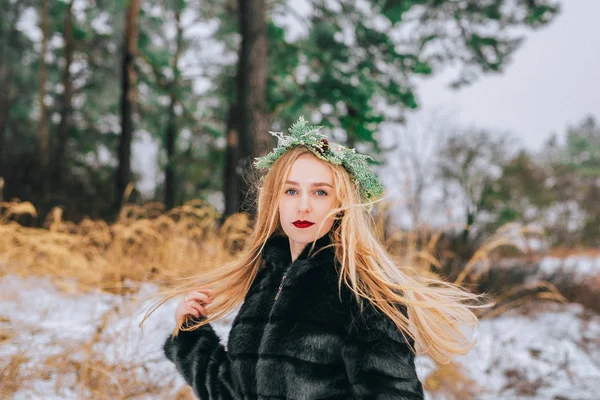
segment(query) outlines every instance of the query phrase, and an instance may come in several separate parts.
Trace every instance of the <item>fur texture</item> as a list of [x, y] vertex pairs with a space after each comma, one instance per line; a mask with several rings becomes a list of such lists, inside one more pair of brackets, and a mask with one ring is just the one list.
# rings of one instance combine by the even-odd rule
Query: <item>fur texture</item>
[[410, 350], [405, 339], [389, 318], [367, 304], [361, 313], [352, 292], [343, 284], [341, 295], [338, 289], [339, 267], [335, 260], [333, 247], [317, 251], [331, 242], [328, 234], [319, 239], [312, 254], [308, 245], [292, 264], [288, 237], [275, 236], [270, 239], [264, 249], [265, 268], [258, 273], [232, 326], [226, 351], [210, 324], [193, 331], [182, 331], [175, 337], [169, 337], [164, 346], [165, 355], [172, 361], [200, 399], [210, 400], [223, 399], [389, 399], [408, 400], [423, 399], [423, 388], [415, 372], [414, 355]]

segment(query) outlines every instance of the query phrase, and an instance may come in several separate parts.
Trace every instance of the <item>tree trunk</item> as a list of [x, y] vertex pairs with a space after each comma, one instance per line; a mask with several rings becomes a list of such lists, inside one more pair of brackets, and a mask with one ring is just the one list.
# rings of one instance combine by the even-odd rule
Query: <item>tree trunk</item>
[[174, 157], [177, 132], [177, 124], [175, 112], [176, 98], [173, 92], [170, 96], [170, 104], [168, 112], [168, 120], [165, 138], [165, 145], [167, 153], [167, 164], [165, 168], [165, 206], [167, 210], [173, 208], [175, 205], [175, 157]]
[[235, 213], [239, 208], [240, 203], [239, 180], [239, 176], [236, 170], [238, 165], [239, 155], [239, 128], [238, 124], [239, 118], [239, 112], [237, 103], [230, 106], [226, 131], [227, 137], [227, 145], [225, 155], [225, 163], [223, 184], [224, 202], [224, 212], [220, 223], [224, 222], [226, 217]]
[[[267, 48], [266, 0], [238, 0], [238, 7], [240, 27], [242, 41], [238, 63], [238, 71], [237, 80], [239, 109], [238, 124], [238, 158], [236, 162], [226, 166], [226, 170], [235, 169], [237, 183], [235, 192], [225, 192], [226, 204], [234, 203], [229, 197], [238, 198], [237, 211], [249, 211], [252, 215], [255, 211], [253, 198], [252, 183], [243, 178], [251, 171], [253, 158], [266, 153], [270, 146], [271, 138], [268, 132], [268, 124], [265, 107], [266, 98]], [[227, 213], [231, 214], [233, 210], [229, 209]]]
[[125, 20], [125, 33], [123, 47], [121, 75], [122, 73], [122, 88], [120, 109], [121, 115], [121, 132], [118, 150], [118, 166], [116, 176], [116, 195], [114, 208], [116, 212], [122, 205], [124, 193], [129, 182], [130, 178], [131, 152], [131, 147], [133, 135], [133, 124], [132, 115], [136, 102], [136, 77], [134, 65], [137, 47], [138, 33], [137, 23], [140, 9], [140, 0], [130, 0], [127, 6]]
[[2, 89], [2, 95], [0, 95], [0, 179], [5, 172], [4, 165], [8, 165], [6, 158], [6, 152], [7, 145], [6, 140], [9, 112], [12, 100], [12, 73], [9, 61], [14, 61], [9, 59], [9, 42], [15, 29], [17, 19], [14, 15], [9, 20], [8, 16], [3, 15], [4, 19], [2, 24], [0, 24], [0, 86]]
[[57, 142], [55, 157], [54, 184], [56, 189], [60, 191], [63, 184], [63, 178], [65, 170], [67, 153], [66, 148], [71, 124], [72, 104], [73, 87], [70, 74], [70, 67], [73, 61], [74, 44], [72, 18], [72, 1], [66, 8], [63, 20], [63, 34], [65, 42], [64, 52], [65, 60], [65, 65], [63, 73], [63, 85], [64, 89], [61, 115], [61, 119], [58, 127]]
[[462, 242], [463, 244], [467, 244], [469, 239], [470, 231], [474, 223], [475, 217], [475, 212], [469, 209], [467, 210], [466, 219], [466, 224], [463, 230], [462, 237]]
[[[356, 131], [355, 124], [351, 122], [351, 127], [347, 131], [346, 146], [349, 148], [354, 148], [356, 144], [357, 137], [355, 131]], [[347, 104], [348, 116], [352, 118], [352, 121], [359, 121], [358, 115], [358, 111], [353, 107]]]
[[0, 65], [0, 83], [6, 92], [0, 97], [0, 175], [6, 172], [4, 168], [5, 162], [8, 167], [7, 156], [8, 151], [3, 150], [8, 147], [6, 142], [6, 136], [8, 124], [8, 116], [12, 101], [11, 72], [8, 67], [4, 65]]
[[[16, 44], [14, 38], [19, 36], [17, 28], [17, 24], [20, 19], [21, 12], [18, 6], [15, 10], [4, 1], [5, 8], [2, 12], [0, 27], [0, 95], [0, 175], [4, 175], [5, 178], [11, 174], [10, 170], [11, 166], [10, 161], [10, 145], [8, 139], [9, 125], [14, 123], [10, 117], [11, 109], [19, 91], [18, 85], [14, 80], [15, 70], [19, 64], [15, 51]], [[11, 137], [19, 137], [11, 130]]]
[[49, 160], [48, 137], [48, 127], [47, 108], [44, 101], [46, 93], [45, 89], [47, 81], [47, 73], [45, 59], [45, 55], [47, 50], [48, 30], [48, 4], [47, 0], [42, 0], [41, 21], [42, 38], [40, 60], [40, 88], [39, 92], [40, 114], [39, 126], [40, 146], [40, 162], [44, 171], [48, 165]]
[[176, 51], [173, 59], [172, 66], [174, 76], [172, 82], [169, 86], [170, 90], [170, 98], [169, 117], [165, 141], [168, 161], [165, 170], [165, 205], [168, 210], [175, 206], [175, 180], [176, 168], [175, 151], [177, 136], [177, 118], [175, 114], [175, 108], [177, 100], [177, 92], [179, 85], [179, 75], [178, 62], [182, 50], [183, 34], [183, 30], [180, 19], [180, 11], [176, 11], [175, 15], [177, 32], [176, 45]]

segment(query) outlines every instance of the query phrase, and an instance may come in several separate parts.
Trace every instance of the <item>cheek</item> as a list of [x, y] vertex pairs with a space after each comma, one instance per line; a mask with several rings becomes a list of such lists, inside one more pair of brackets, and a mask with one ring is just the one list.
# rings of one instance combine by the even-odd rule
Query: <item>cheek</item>
[[[335, 207], [335, 201], [331, 200], [331, 201], [325, 203], [327, 204], [322, 204], [321, 211], [321, 217], [324, 219]], [[333, 219], [335, 217], [334, 215], [329, 218], [329, 219]]]
[[283, 197], [279, 202], [278, 208], [280, 216], [285, 216], [287, 215], [290, 208], [290, 206], [289, 201], [285, 201], [285, 200]]
[[328, 208], [322, 215], [323, 231], [325, 231], [326, 232], [330, 230], [333, 225], [335, 221], [335, 215], [332, 216], [326, 219], [325, 218], [330, 210], [332, 209], [330, 208]]

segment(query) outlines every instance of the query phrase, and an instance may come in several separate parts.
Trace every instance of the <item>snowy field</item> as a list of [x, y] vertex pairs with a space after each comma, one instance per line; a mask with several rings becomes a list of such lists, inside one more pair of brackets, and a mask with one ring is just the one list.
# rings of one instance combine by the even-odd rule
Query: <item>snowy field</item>
[[600, 257], [593, 255], [583, 255], [573, 255], [566, 257], [552, 257], [548, 256], [543, 258], [540, 262], [538, 272], [535, 278], [539, 280], [543, 279], [547, 279], [558, 274], [570, 276], [574, 281], [581, 282], [586, 279], [600, 276]]
[[[67, 281], [53, 284], [43, 278], [21, 278], [10, 275], [0, 278], [0, 360], [8, 360], [19, 354], [23, 361], [21, 365], [22, 381], [12, 399], [61, 399], [106, 398], [110, 396], [77, 386], [79, 366], [88, 364], [94, 366], [95, 375], [113, 383], [112, 392], [133, 399], [173, 399], [184, 385], [172, 365], [162, 355], [162, 343], [174, 326], [173, 314], [175, 302], [167, 303], [148, 320], [142, 333], [138, 326], [144, 311], [143, 301], [157, 289], [146, 284], [136, 296], [119, 296], [96, 292], [81, 294]], [[576, 304], [546, 304], [541, 309], [520, 314], [513, 312], [491, 320], [483, 320], [478, 335], [478, 345], [466, 356], [457, 358], [467, 376], [474, 381], [469, 389], [477, 392], [476, 399], [596, 400], [600, 398], [600, 316], [591, 314]], [[418, 372], [423, 382], [435, 366], [427, 357], [417, 357]], [[229, 328], [224, 324], [214, 327], [225, 343]], [[429, 399], [446, 399], [444, 395], [428, 395]], [[137, 389], [126, 385], [131, 381], [138, 382]], [[144, 394], [146, 383], [149, 390]]]

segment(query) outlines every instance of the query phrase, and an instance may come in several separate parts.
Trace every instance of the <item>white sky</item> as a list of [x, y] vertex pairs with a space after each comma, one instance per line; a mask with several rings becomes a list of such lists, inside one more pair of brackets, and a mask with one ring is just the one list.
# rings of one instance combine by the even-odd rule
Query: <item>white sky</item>
[[456, 123], [509, 132], [519, 138], [522, 145], [531, 150], [537, 150], [552, 133], [563, 134], [567, 126], [577, 124], [585, 115], [592, 114], [600, 121], [600, 26], [597, 22], [597, 17], [600, 13], [600, 0], [569, 0], [561, 2], [562, 12], [550, 25], [540, 30], [532, 31], [518, 50], [503, 74], [482, 76], [475, 84], [457, 91], [447, 88], [452, 76], [448, 73], [423, 81], [418, 88], [421, 110], [412, 118], [426, 118], [432, 110], [443, 109]]

